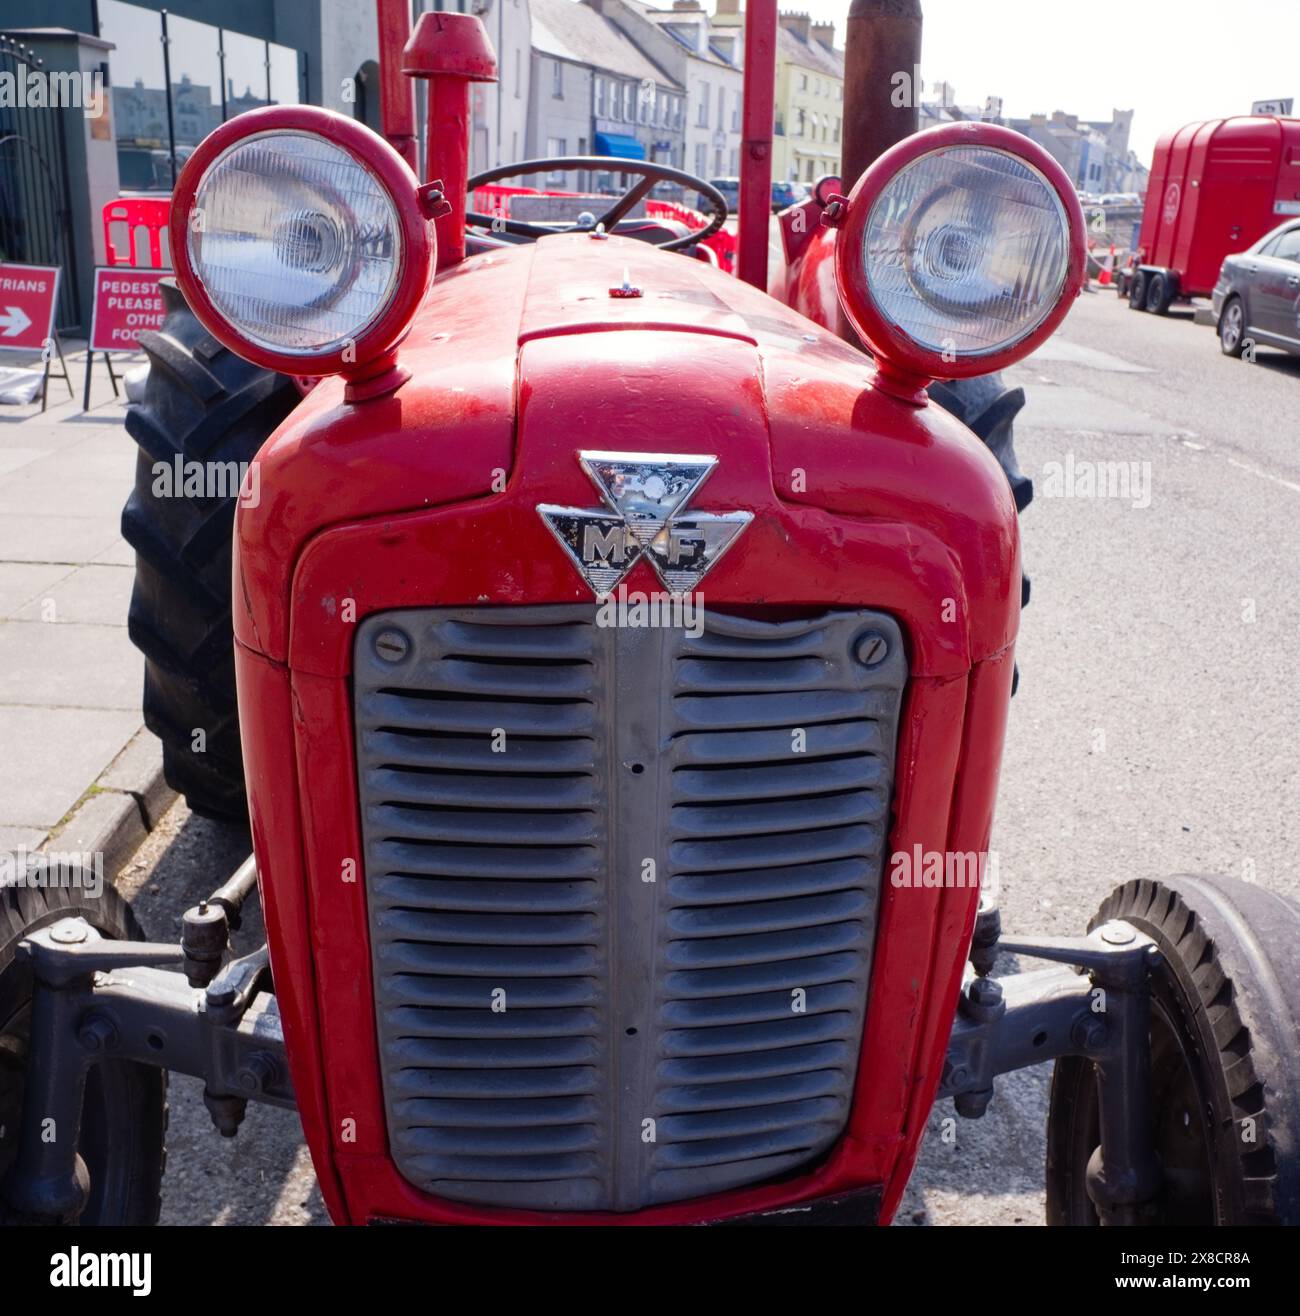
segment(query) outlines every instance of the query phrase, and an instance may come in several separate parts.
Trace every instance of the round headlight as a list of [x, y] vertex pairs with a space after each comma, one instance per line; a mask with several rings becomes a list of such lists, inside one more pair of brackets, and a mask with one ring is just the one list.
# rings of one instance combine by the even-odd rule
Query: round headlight
[[876, 161], [854, 188], [836, 251], [837, 281], [846, 315], [886, 368], [923, 378], [951, 378], [993, 371], [1028, 353], [1056, 327], [1081, 284], [1084, 262], [1083, 220], [1074, 192], [1057, 163], [1031, 140], [999, 126], [951, 123], [908, 138]]
[[305, 133], [263, 133], [228, 148], [205, 173], [194, 196], [199, 221], [190, 226], [189, 258], [215, 307], [254, 342], [268, 349], [310, 355], [356, 340], [387, 306], [398, 276], [401, 242], [396, 206], [371, 171], [332, 143]]
[[432, 227], [420, 208], [415, 177], [393, 149], [353, 119], [309, 107], [271, 107], [230, 120], [201, 144], [183, 170], [173, 204], [172, 233], [178, 278], [195, 313], [216, 336], [241, 355], [277, 370], [298, 374], [360, 373], [403, 334], [427, 286], [432, 260]]

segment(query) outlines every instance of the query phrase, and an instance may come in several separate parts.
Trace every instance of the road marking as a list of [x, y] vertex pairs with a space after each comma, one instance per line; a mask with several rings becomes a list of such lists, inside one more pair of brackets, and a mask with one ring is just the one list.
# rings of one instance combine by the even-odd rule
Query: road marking
[[1029, 357], [1028, 361], [1066, 363], [1114, 373], [1152, 373], [1152, 368], [1134, 363], [1113, 354], [1079, 344], [1058, 335], [1050, 338]]
[[1225, 459], [1231, 465], [1255, 476], [1286, 488], [1300, 494], [1300, 485], [1273, 475], [1250, 465], [1230, 457]]

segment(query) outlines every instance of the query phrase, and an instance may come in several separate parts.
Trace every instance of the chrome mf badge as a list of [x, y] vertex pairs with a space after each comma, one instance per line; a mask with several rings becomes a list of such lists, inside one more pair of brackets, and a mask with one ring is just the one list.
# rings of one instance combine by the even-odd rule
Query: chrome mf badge
[[606, 597], [645, 555], [672, 595], [690, 594], [754, 517], [745, 511], [717, 514], [684, 512], [687, 506], [718, 462], [716, 456], [584, 451], [578, 453], [579, 462], [600, 492], [607, 508], [588, 510], [540, 503], [538, 512], [598, 597]]

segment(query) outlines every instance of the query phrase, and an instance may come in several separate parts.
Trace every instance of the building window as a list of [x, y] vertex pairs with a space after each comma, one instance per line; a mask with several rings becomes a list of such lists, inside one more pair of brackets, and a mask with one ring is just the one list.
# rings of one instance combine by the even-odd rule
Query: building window
[[622, 84], [623, 104], [623, 119], [628, 123], [634, 122], [634, 110], [635, 84], [627, 82]]
[[801, 73], [800, 76], [799, 89], [802, 91], [808, 91], [808, 77], [806, 73]]
[[[171, 191], [177, 167], [188, 157], [191, 149], [221, 122], [247, 110], [268, 104], [292, 104], [301, 100], [302, 80], [299, 51], [168, 13], [166, 18], [171, 82], [166, 77], [162, 52], [163, 18], [160, 13], [114, 0], [99, 0], [97, 35], [114, 44], [106, 80], [111, 88], [111, 106], [121, 187], [135, 191]], [[377, 102], [377, 82], [367, 86], [359, 80], [352, 111], [357, 118], [374, 117], [373, 107]]]
[[739, 131], [741, 123], [742, 103], [742, 94], [738, 91], [733, 94], [733, 110], [731, 127], [732, 131]]
[[595, 113], [597, 117], [605, 117], [606, 93], [606, 80], [600, 76], [595, 76], [594, 84]]
[[834, 142], [839, 144], [841, 133], [841, 119], [837, 117], [834, 122]]
[[701, 82], [700, 87], [700, 96], [697, 113], [697, 126], [708, 127], [708, 121], [710, 98], [710, 90], [708, 82]]
[[552, 92], [553, 98], [563, 98], [563, 65], [560, 61], [556, 60], [552, 62]]
[[725, 128], [725, 87], [720, 86], [718, 90], [717, 119], [717, 126], [719, 130]]
[[697, 142], [695, 148], [695, 172], [697, 177], [704, 177], [707, 170], [707, 144], [703, 142]]
[[643, 85], [639, 90], [638, 101], [638, 120], [642, 125], [653, 123], [653, 109], [655, 98], [655, 93], [653, 87], [647, 87]]
[[[563, 158], [567, 152], [567, 139], [555, 138], [547, 138], [547, 156], [551, 158]], [[547, 185], [563, 187], [567, 178], [563, 170], [552, 170], [547, 173]]]
[[739, 150], [733, 147], [730, 153], [730, 174], [737, 177], [739, 170]]

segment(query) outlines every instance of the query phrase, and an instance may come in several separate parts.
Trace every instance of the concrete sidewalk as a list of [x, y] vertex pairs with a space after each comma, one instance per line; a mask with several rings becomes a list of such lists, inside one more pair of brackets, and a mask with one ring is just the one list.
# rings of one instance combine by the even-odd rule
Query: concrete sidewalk
[[[90, 411], [81, 411], [85, 364], [84, 345], [64, 344], [75, 398], [61, 381], [50, 381], [50, 406], [43, 416], [38, 405], [0, 407], [0, 852], [20, 847], [102, 852], [109, 876], [143, 838], [169, 800], [161, 779], [161, 751], [140, 717], [143, 659], [127, 637], [127, 613], [133, 578], [134, 553], [120, 538], [119, 518], [134, 478], [136, 447], [124, 430], [125, 395], [115, 400], [102, 356], [95, 359]], [[144, 357], [114, 357], [119, 376]], [[16, 354], [5, 354], [4, 366], [29, 364]]]

